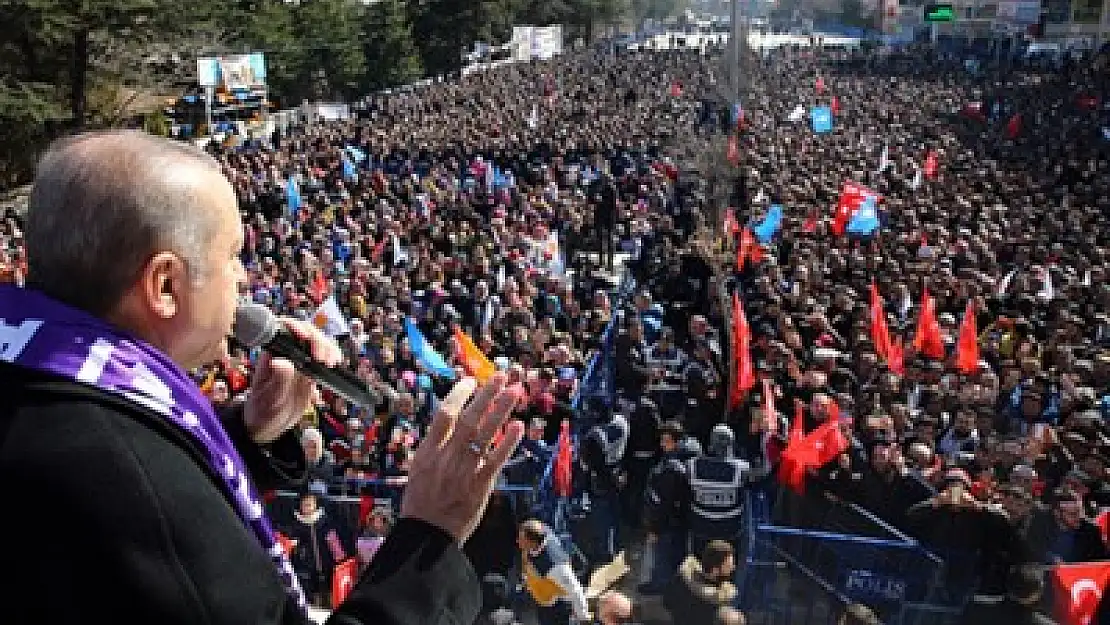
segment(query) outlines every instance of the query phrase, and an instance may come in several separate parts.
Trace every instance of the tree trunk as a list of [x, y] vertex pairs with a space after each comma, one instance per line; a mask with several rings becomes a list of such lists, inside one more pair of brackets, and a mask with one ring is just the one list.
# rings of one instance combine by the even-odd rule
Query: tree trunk
[[79, 130], [84, 127], [87, 111], [87, 83], [89, 44], [89, 29], [81, 28], [76, 31], [73, 36], [73, 56], [71, 68], [70, 86], [71, 90], [71, 110], [74, 128]]

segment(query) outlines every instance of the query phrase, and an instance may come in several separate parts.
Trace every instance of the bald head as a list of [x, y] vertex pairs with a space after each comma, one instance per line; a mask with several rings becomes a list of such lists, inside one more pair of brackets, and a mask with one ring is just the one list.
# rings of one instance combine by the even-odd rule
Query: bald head
[[129, 287], [137, 280], [146, 262], [157, 252], [168, 251], [180, 256], [189, 268], [191, 277], [202, 280], [207, 244], [212, 239], [213, 216], [201, 196], [221, 191], [217, 185], [224, 185], [233, 202], [234, 194], [214, 160], [192, 146], [133, 131], [112, 131], [75, 136], [54, 143], [41, 160], [29, 202], [26, 232], [29, 285], [63, 302], [100, 316], [113, 310]]
[[598, 619], [602, 625], [613, 625], [629, 622], [633, 616], [633, 605], [631, 599], [622, 593], [614, 591], [609, 591], [602, 594], [598, 599]]

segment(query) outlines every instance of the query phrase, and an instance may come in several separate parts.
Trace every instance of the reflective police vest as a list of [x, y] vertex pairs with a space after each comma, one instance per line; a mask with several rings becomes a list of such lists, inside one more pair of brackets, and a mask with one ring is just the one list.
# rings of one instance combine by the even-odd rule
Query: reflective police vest
[[746, 461], [735, 458], [700, 457], [689, 460], [687, 473], [691, 492], [690, 510], [691, 514], [690, 531], [714, 538], [730, 538], [739, 533], [741, 516], [743, 511], [743, 491], [751, 467]]

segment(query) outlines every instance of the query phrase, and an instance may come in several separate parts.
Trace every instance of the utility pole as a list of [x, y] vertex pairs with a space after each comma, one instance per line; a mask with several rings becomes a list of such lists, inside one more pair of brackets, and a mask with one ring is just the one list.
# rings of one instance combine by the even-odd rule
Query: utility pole
[[740, 100], [740, 78], [739, 73], [740, 69], [739, 65], [741, 44], [740, 37], [741, 30], [740, 23], [739, 0], [731, 0], [731, 27], [730, 42], [732, 51], [729, 71], [731, 94], [734, 100], [728, 104], [733, 105]]

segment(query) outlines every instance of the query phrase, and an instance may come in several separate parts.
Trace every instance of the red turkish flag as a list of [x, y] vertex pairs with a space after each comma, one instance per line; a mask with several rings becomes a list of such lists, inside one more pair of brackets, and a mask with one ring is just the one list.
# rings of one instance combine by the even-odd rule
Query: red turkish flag
[[309, 294], [317, 306], [321, 305], [326, 298], [329, 291], [329, 287], [327, 279], [321, 271], [317, 270], [313, 280], [309, 287]]
[[375, 502], [373, 496], [362, 494], [359, 499], [359, 523], [361, 524], [366, 522], [374, 508]]
[[807, 437], [805, 443], [813, 446], [816, 463], [815, 467], [824, 466], [838, 457], [847, 450], [850, 444], [843, 432], [839, 419], [831, 419], [822, 424]]
[[939, 163], [937, 153], [934, 151], [930, 150], [926, 156], [923, 169], [924, 176], [927, 178], [932, 179], [937, 175]]
[[376, 243], [371, 252], [371, 261], [375, 264], [380, 262], [385, 249], [386, 244], [390, 239], [388, 236], [383, 234], [381, 240]]
[[742, 230], [738, 246], [736, 262], [736, 271], [741, 272], [749, 259], [753, 264], [762, 261], [762, 250], [754, 236], [748, 228]]
[[1053, 570], [1052, 577], [1055, 585], [1056, 607], [1055, 618], [1063, 625], [1089, 625], [1092, 621], [1110, 578], [1110, 562], [1099, 562], [1056, 566]]
[[245, 374], [241, 371], [239, 367], [231, 366], [226, 370], [226, 376], [229, 388], [233, 393], [237, 393], [245, 389], [250, 385]]
[[804, 233], [809, 234], [816, 232], [817, 226], [818, 221], [816, 215], [810, 214], [802, 225], [801, 231]]
[[979, 357], [978, 334], [976, 325], [974, 301], [970, 300], [967, 304], [961, 326], [957, 344], [956, 365], [958, 370], [965, 375], [973, 375], [978, 371], [979, 363]]
[[796, 403], [795, 422], [792, 426], [786, 450], [782, 453], [782, 463], [778, 474], [780, 481], [800, 494], [804, 494], [804, 479], [806, 470], [820, 467], [832, 461], [846, 451], [850, 444], [841, 429], [839, 418], [830, 418], [808, 435], [802, 435], [801, 422], [802, 418], [801, 407]]
[[840, 111], [840, 102], [838, 96], [832, 96], [830, 104], [830, 110], [833, 115], [839, 115]]
[[922, 292], [921, 308], [913, 343], [913, 347], [921, 354], [935, 360], [944, 360], [944, 344], [935, 308], [935, 304], [926, 287]]
[[1095, 524], [1099, 527], [1101, 536], [1105, 544], [1110, 545], [1110, 509], [1105, 509], [1095, 518]]
[[823, 94], [825, 90], [825, 83], [822, 77], [818, 76], [815, 83], [815, 87], [817, 94]]
[[795, 412], [787, 440], [787, 445], [780, 457], [781, 462], [778, 474], [779, 481], [799, 494], [804, 494], [805, 472], [808, 460], [804, 457], [804, 451], [800, 447], [805, 437], [804, 414], [804, 403], [799, 399], [795, 399]]
[[561, 426], [552, 478], [554, 492], [558, 497], [569, 497], [572, 493], [572, 456], [569, 420], [563, 419]]
[[877, 355], [885, 360], [889, 360], [890, 345], [891, 341], [885, 313], [876, 283], [872, 281], [870, 289], [870, 324], [871, 336]]
[[1099, 98], [1095, 95], [1084, 94], [1077, 97], [1077, 105], [1081, 108], [1087, 110], [1097, 110], [1099, 103]]
[[671, 82], [670, 91], [670, 95], [673, 97], [680, 97], [683, 92], [683, 88], [681, 82], [677, 81]]
[[[746, 228], [741, 232], [740, 248], [746, 259], [752, 262], [753, 264], [761, 262], [763, 258], [763, 252], [762, 247], [752, 233], [750, 229]], [[743, 268], [741, 264], [738, 270]]]
[[755, 386], [755, 379], [750, 350], [750, 330], [739, 296], [734, 292], [733, 297], [733, 330], [734, 352], [733, 357], [736, 363], [736, 372], [730, 399], [730, 407], [734, 409], [738, 407], [743, 397]]
[[985, 122], [987, 119], [983, 111], [982, 103], [977, 101], [976, 101], [966, 103], [961, 112], [966, 116], [981, 122]]
[[740, 229], [739, 223], [737, 221], [735, 215], [735, 209], [731, 207], [726, 209], [724, 223], [724, 231], [729, 235], [735, 235]]
[[904, 349], [901, 338], [890, 343], [889, 347], [887, 363], [891, 371], [897, 375], [901, 376], [905, 376], [904, 353]]
[[338, 607], [348, 596], [357, 581], [358, 571], [358, 562], [356, 558], [350, 558], [335, 567], [332, 583], [332, 599], [333, 607]]

